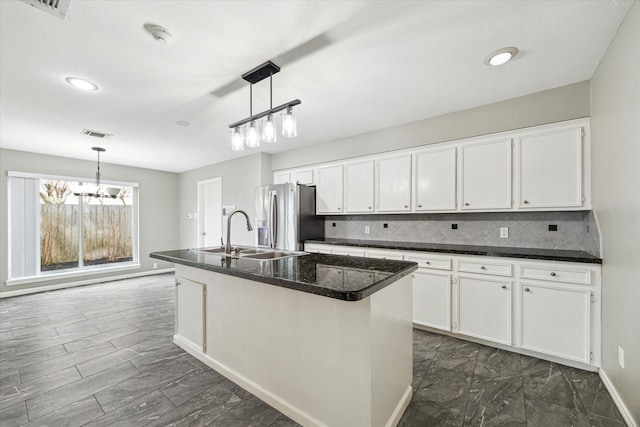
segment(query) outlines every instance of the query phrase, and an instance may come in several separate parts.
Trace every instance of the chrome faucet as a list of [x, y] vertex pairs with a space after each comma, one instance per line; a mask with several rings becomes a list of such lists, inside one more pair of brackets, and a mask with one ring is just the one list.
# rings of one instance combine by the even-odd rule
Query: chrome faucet
[[230, 241], [231, 227], [231, 220], [234, 214], [239, 213], [243, 214], [245, 216], [247, 224], [247, 228], [248, 232], [253, 230], [249, 217], [245, 211], [241, 210], [235, 210], [228, 215], [227, 226], [227, 232], [225, 250], [225, 254], [231, 255], [231, 245]]

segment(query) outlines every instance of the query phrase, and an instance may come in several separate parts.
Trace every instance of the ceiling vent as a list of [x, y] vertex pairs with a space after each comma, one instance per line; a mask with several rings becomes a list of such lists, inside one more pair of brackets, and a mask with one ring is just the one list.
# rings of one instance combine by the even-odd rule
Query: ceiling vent
[[90, 136], [103, 139], [112, 137], [114, 135], [102, 132], [86, 129], [84, 129], [80, 132], [84, 135]]
[[71, 0], [20, 0], [23, 2], [34, 7], [44, 11], [59, 18], [64, 19], [68, 10]]

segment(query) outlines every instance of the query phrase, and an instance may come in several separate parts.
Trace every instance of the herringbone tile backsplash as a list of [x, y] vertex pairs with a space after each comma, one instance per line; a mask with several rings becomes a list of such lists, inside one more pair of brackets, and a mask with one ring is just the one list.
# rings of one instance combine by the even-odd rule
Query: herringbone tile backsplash
[[[422, 214], [325, 216], [325, 237], [370, 240], [417, 242], [537, 248], [575, 250], [581, 250], [599, 256], [599, 236], [592, 211], [577, 211], [575, 212], [529, 212]], [[510, 236], [506, 239], [500, 238], [499, 227], [508, 227]], [[549, 225], [557, 225], [557, 231], [549, 231]], [[365, 234], [365, 226], [369, 226], [370, 230], [369, 234]], [[457, 229], [452, 229], [452, 224], [457, 224]]]

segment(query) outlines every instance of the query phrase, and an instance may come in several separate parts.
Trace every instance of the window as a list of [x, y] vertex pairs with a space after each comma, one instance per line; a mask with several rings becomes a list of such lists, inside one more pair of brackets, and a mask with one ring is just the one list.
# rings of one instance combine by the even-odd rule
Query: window
[[137, 184], [113, 182], [107, 183], [113, 196], [101, 197], [84, 196], [82, 190], [96, 185], [78, 178], [46, 176], [9, 172], [9, 221], [10, 225], [9, 280], [40, 276], [43, 280], [64, 273], [94, 272], [108, 268], [134, 265], [138, 262], [137, 245]]

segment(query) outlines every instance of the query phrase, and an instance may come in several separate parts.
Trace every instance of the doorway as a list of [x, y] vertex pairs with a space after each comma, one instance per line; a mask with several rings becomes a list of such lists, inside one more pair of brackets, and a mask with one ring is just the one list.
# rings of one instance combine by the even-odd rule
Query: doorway
[[219, 246], [221, 244], [222, 230], [222, 177], [202, 181], [198, 181], [197, 193], [198, 205], [198, 241], [199, 247]]

